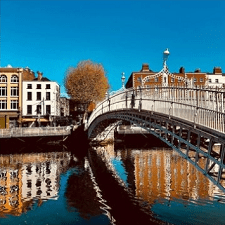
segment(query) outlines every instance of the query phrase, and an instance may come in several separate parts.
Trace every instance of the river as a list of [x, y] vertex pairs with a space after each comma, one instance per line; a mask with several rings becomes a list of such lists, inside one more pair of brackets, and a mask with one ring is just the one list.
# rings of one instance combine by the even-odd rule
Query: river
[[69, 225], [78, 224], [93, 224], [97, 225], [106, 224], [193, 224], [225, 224], [225, 193], [212, 183], [191, 164], [170, 148], [159, 147], [135, 148], [118, 145], [97, 146], [87, 149], [75, 144], [71, 146], [56, 146], [28, 147], [5, 151], [0, 154], [0, 224], [27, 224], [50, 225], [65, 224]]

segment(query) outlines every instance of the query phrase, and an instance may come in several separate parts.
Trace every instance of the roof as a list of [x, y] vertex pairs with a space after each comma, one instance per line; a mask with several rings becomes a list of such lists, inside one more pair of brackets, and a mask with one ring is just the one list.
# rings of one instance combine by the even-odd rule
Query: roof
[[38, 79], [38, 78], [33, 79], [33, 81], [51, 81], [47, 78], [45, 77], [43, 77], [39, 80]]

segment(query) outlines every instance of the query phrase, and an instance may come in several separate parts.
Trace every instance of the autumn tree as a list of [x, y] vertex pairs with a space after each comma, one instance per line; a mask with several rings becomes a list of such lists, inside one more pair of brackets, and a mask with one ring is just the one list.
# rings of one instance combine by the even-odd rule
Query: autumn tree
[[68, 95], [76, 102], [78, 102], [89, 105], [91, 103], [96, 103], [104, 99], [105, 95], [109, 88], [108, 80], [106, 76], [106, 73], [102, 65], [97, 63], [93, 63], [92, 61], [88, 60], [84, 61], [82, 61], [78, 63], [77, 67], [69, 67], [66, 72], [64, 81], [65, 83], [65, 87]]

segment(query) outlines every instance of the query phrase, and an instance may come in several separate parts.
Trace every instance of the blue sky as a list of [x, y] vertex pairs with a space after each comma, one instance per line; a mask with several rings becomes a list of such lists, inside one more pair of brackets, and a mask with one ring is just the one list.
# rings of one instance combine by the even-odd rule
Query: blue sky
[[63, 79], [66, 69], [70, 66], [76, 66], [79, 61], [90, 59], [97, 63], [101, 63], [106, 71], [112, 90], [118, 90], [121, 86], [121, 73], [125, 72], [126, 80], [133, 71], [139, 71], [144, 63], [148, 63], [153, 71], [159, 71], [162, 67], [162, 52], [169, 47], [170, 55], [168, 63], [170, 72], [178, 72], [180, 67], [184, 66], [186, 71], [193, 71], [198, 68], [205, 72], [212, 72], [214, 66], [220, 66], [225, 73], [225, 1], [214, 0], [184, 1], [177, 0], [173, 1], [168, 0], [160, 1], [139, 0], [135, 1], [105, 0], [98, 1], [92, 0], [67, 0], [62, 1], [58, 0], [23, 0], [1, 0], [1, 67], [5, 67], [9, 64], [15, 67], [28, 67], [35, 72], [42, 71], [47, 78], [58, 82], [61, 86], [61, 92], [65, 92], [63, 85]]

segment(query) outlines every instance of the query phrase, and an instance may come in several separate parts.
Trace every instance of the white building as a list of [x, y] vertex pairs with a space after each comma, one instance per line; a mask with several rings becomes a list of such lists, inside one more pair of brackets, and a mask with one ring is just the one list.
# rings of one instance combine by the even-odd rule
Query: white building
[[222, 73], [222, 69], [219, 67], [214, 67], [213, 72], [214, 73], [207, 73], [208, 82], [208, 86], [215, 87], [220, 87], [218, 88], [224, 87], [225, 83], [225, 74]]
[[38, 72], [38, 78], [36, 78], [32, 81], [23, 81], [22, 88], [22, 112], [23, 124], [26, 123], [30, 124], [36, 121], [39, 122], [50, 122], [56, 117], [60, 116], [60, 89], [58, 84], [44, 77], [42, 77], [42, 73]]

